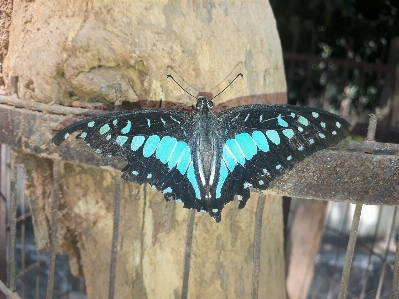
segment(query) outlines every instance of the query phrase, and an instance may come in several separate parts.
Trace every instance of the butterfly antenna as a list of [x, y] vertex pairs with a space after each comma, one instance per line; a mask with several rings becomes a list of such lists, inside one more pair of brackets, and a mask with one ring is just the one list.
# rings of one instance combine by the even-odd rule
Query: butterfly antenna
[[226, 90], [235, 80], [239, 77], [243, 78], [243, 74], [241, 73], [239, 73], [225, 88], [211, 99], [212, 100], [218, 96]]
[[167, 78], [171, 78], [179, 87], [189, 95], [194, 98], [196, 99], [196, 97], [191, 94], [186, 90], [174, 79], [172, 75], [167, 75]]

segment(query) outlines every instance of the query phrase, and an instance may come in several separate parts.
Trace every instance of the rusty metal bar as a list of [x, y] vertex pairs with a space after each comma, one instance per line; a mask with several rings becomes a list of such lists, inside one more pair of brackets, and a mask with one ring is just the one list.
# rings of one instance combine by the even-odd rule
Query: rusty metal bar
[[[341, 237], [343, 234], [343, 230], [345, 229], [348, 217], [349, 211], [349, 204], [346, 205], [345, 213], [343, 218], [344, 220], [339, 231], [335, 231], [335, 233]], [[336, 247], [334, 262], [331, 277], [335, 277], [337, 272], [338, 272], [337, 262], [341, 251], [339, 247]], [[330, 279], [330, 276], [329, 278], [328, 278], [330, 281], [328, 293], [326, 298], [328, 299], [332, 299], [334, 295], [334, 289], [337, 283], [334, 279]], [[330, 217], [331, 211], [331, 209], [329, 215], [328, 217]]]
[[[21, 211], [21, 215], [25, 216], [25, 196], [24, 173], [22, 168], [18, 166], [18, 177], [17, 192], [19, 193], [17, 197], [19, 198], [19, 203]], [[20, 235], [21, 249], [21, 271], [25, 270], [25, 217], [19, 217], [15, 219], [18, 224], [19, 220], [19, 218], [23, 219], [21, 222], [20, 226], [20, 230], [21, 236]], [[25, 296], [25, 282], [21, 280], [21, 287], [20, 294], [23, 299]]]
[[357, 204], [355, 209], [350, 233], [349, 240], [346, 253], [346, 258], [345, 263], [342, 274], [340, 286], [339, 290], [338, 299], [346, 299], [346, 293], [349, 277], [355, 247], [360, 220], [362, 208], [363, 204]]
[[7, 296], [7, 298], [14, 293], [0, 280], [0, 290], [3, 294]]
[[[9, 158], [9, 150], [8, 146], [4, 144], [0, 144], [0, 241], [0, 280], [5, 282], [8, 280], [7, 277], [7, 202], [9, 187], [7, 183], [7, 178], [9, 177], [7, 169], [7, 165]], [[5, 299], [5, 295], [0, 293], [0, 299]]]
[[[338, 298], [343, 299], [346, 297], [348, 281], [354, 253], [355, 246], [356, 244], [357, 236], [360, 220], [362, 208], [363, 204], [357, 204], [354, 212], [348, 245], [347, 248], [346, 258], [342, 274], [341, 281]], [[370, 114], [369, 125], [367, 135], [367, 142], [374, 141], [377, 124], [377, 118], [375, 114]]]
[[58, 217], [59, 195], [59, 188], [60, 168], [59, 161], [53, 161], [53, 194], [51, 202], [51, 224], [50, 247], [50, 260], [49, 265], [47, 286], [46, 299], [53, 299], [54, 280], [55, 270], [56, 254], [58, 225]]
[[92, 116], [104, 113], [104, 110], [110, 110], [110, 105], [98, 103], [90, 104], [92, 103], [81, 103], [86, 106], [85, 108], [77, 107], [71, 107], [60, 105], [54, 104], [50, 105], [32, 101], [27, 101], [19, 99], [15, 94], [11, 96], [0, 96], [0, 104], [18, 108], [28, 109], [34, 111], [38, 111], [50, 114], [67, 115], [73, 115]]
[[[395, 154], [385, 155], [369, 154], [370, 152], [381, 151], [399, 153], [399, 145], [387, 144], [372, 142], [345, 142], [340, 145], [351, 149], [355, 149], [362, 152], [320, 151], [298, 164], [292, 171], [288, 171], [283, 177], [272, 182], [269, 192], [279, 195], [313, 199], [321, 199], [356, 203], [398, 205], [399, 201], [399, 155]], [[0, 141], [8, 144], [18, 149], [44, 157], [97, 166], [110, 166], [120, 170], [127, 164], [121, 159], [103, 159], [100, 155], [96, 155], [81, 141], [68, 140], [58, 147], [51, 144], [51, 139], [55, 133], [54, 128], [60, 129], [60, 124], [66, 122], [68, 117], [15, 108], [10, 106], [0, 105]]]
[[369, 118], [370, 116], [368, 129], [367, 136], [367, 141], [369, 142], [374, 141], [376, 132], [377, 124], [377, 117], [375, 114], [371, 114], [370, 113]]
[[187, 299], [188, 297], [188, 287], [190, 272], [191, 261], [192, 245], [193, 236], [195, 220], [195, 213], [196, 213], [195, 209], [191, 209], [189, 212], [186, 231], [186, 242], [185, 246], [184, 263], [183, 276], [182, 289], [182, 293], [181, 298], [183, 299]]
[[11, 163], [11, 194], [10, 207], [9, 220], [8, 218], [10, 229], [10, 247], [8, 250], [9, 254], [9, 258], [8, 262], [10, 263], [9, 268], [10, 266], [9, 281], [9, 286], [10, 290], [14, 292], [15, 290], [16, 265], [15, 253], [16, 249], [16, 225], [17, 203], [17, 166], [14, 162], [15, 160], [12, 156]]
[[378, 286], [376, 297], [376, 299], [380, 299], [381, 298], [382, 286], [383, 286], [386, 269], [389, 265], [388, 261], [387, 263], [387, 259], [389, 252], [390, 245], [395, 229], [397, 211], [397, 205], [394, 210], [393, 217], [391, 223], [391, 225], [389, 235], [386, 243], [385, 250], [383, 266], [382, 268]]
[[393, 275], [393, 282], [391, 299], [395, 299], [399, 298], [399, 237], [396, 246], [395, 262], [394, 266]]
[[378, 206], [379, 210], [378, 214], [377, 223], [374, 230], [372, 244], [370, 248], [369, 247], [369, 252], [366, 270], [366, 272], [364, 276], [363, 284], [359, 298], [360, 299], [364, 299], [366, 294], [366, 287], [367, 287], [370, 276], [370, 272], [371, 272], [370, 268], [372, 263], [372, 258], [377, 238], [377, 236], [379, 229], [382, 217], [383, 206]]
[[252, 299], [259, 299], [259, 292], [258, 294], [259, 286], [260, 266], [261, 254], [262, 232], [262, 221], [265, 203], [266, 201], [266, 196], [263, 194], [259, 194], [256, 211], [255, 219], [254, 242], [253, 260], [252, 283]]
[[115, 295], [115, 291], [116, 269], [117, 262], [118, 244], [119, 229], [120, 215], [120, 208], [122, 193], [122, 186], [121, 177], [117, 173], [114, 180], [115, 184], [114, 202], [113, 219], [113, 231], [112, 238], [111, 257], [110, 264], [109, 287], [109, 291], [108, 298], [113, 299]]

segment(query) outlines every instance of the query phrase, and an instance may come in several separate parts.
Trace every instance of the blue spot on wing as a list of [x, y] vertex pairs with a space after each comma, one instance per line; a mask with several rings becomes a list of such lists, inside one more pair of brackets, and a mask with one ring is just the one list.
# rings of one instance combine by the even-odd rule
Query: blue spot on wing
[[289, 139], [291, 139], [294, 135], [294, 131], [291, 129], [285, 129], [284, 131], [283, 129], [283, 134]]
[[231, 173], [233, 171], [236, 166], [237, 166], [238, 162], [235, 158], [233, 154], [231, 152], [228, 146], [225, 144], [223, 148], [223, 152], [222, 157]]
[[145, 139], [145, 137], [143, 136], [134, 136], [131, 143], [131, 150], [134, 151], [135, 151], [140, 148], [143, 143], [144, 143]]
[[309, 121], [305, 118], [302, 116], [301, 115], [298, 119], [298, 122], [305, 126], [308, 126], [309, 125]]
[[164, 136], [160, 142], [157, 148], [156, 153], [156, 158], [158, 159], [164, 164], [167, 162], [173, 150], [177, 143], [177, 140], [174, 138], [169, 137], [171, 136]]
[[126, 142], [128, 139], [128, 137], [124, 136], [117, 136], [116, 141], [116, 142], [119, 146], [123, 146]]
[[147, 158], [151, 156], [155, 151], [157, 147], [160, 140], [160, 137], [157, 135], [151, 135], [147, 140], [144, 146], [143, 151], [143, 156]]
[[246, 164], [245, 163], [245, 158], [242, 152], [240, 147], [235, 139], [230, 139], [226, 141], [226, 144], [229, 148], [231, 152], [234, 156], [237, 161], [242, 165]]
[[252, 131], [252, 137], [256, 144], [259, 149], [264, 152], [268, 152], [269, 150], [269, 145], [267, 140], [265, 136], [262, 132], [258, 131], [254, 131], [253, 133]]
[[280, 138], [278, 132], [274, 130], [267, 130], [266, 133], [267, 136], [274, 144], [279, 145], [280, 143]]
[[169, 158], [168, 165], [169, 169], [172, 169], [177, 163], [187, 145], [185, 142], [181, 141], [178, 141], [170, 157]]
[[109, 131], [110, 131], [110, 128], [108, 124], [103, 125], [100, 129], [100, 135], [103, 135]]
[[232, 122], [238, 119], [239, 115], [241, 114], [239, 112], [235, 117], [231, 119], [231, 123]]
[[129, 119], [127, 124], [121, 131], [122, 134], [126, 134], [129, 133], [129, 132], [131, 128], [131, 123]]
[[191, 160], [191, 155], [189, 146], [186, 146], [184, 149], [182, 154], [181, 155], [177, 165], [177, 168], [183, 176], [185, 174], [188, 166]]
[[164, 190], [163, 191], [164, 194], [168, 193], [172, 193], [172, 191], [171, 187], [169, 187]]
[[282, 119], [281, 114], [277, 117], [278, 124], [283, 127], [288, 127], [288, 123]]
[[249, 160], [257, 153], [257, 148], [254, 142], [254, 141], [248, 133], [242, 133], [237, 135], [236, 134], [235, 138], [243, 153], [246, 159]]
[[226, 166], [223, 161], [221, 161], [220, 166], [219, 176], [219, 180], [216, 189], [216, 198], [220, 198], [221, 196], [221, 190], [224, 183], [226, 179], [228, 174], [228, 170]]
[[314, 112], [312, 112], [312, 116], [315, 118], [318, 118], [319, 114], [320, 113]]

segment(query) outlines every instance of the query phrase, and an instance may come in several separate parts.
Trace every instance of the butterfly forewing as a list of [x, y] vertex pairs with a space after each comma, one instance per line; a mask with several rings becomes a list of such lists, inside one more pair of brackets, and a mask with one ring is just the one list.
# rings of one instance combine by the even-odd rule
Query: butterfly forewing
[[149, 183], [153, 188], [162, 191], [168, 201], [171, 198], [183, 203], [186, 208], [197, 208], [195, 197], [199, 196], [193, 186], [197, 186], [193, 169], [193, 161], [191, 148], [192, 130], [190, 114], [176, 110], [156, 109], [147, 109], [110, 113], [86, 119], [76, 123], [62, 130], [52, 140], [57, 146], [76, 131], [80, 132], [76, 137], [85, 141], [95, 152], [104, 156], [120, 156], [126, 159], [129, 164], [124, 168], [122, 177], [126, 180], [141, 184]]
[[221, 192], [216, 188], [217, 184], [221, 184], [220, 179], [213, 188], [215, 198], [221, 197], [228, 201], [233, 200], [235, 193], [240, 201], [240, 208], [244, 207], [249, 195], [249, 188], [267, 189], [271, 180], [282, 175], [286, 169], [290, 169], [297, 163], [318, 150], [334, 145], [340, 140], [346, 137], [349, 131], [349, 123], [336, 115], [323, 111], [311, 108], [286, 105], [250, 105], [228, 109], [218, 114], [219, 123], [226, 124], [221, 137], [224, 142], [220, 166], [220, 178], [223, 182]]

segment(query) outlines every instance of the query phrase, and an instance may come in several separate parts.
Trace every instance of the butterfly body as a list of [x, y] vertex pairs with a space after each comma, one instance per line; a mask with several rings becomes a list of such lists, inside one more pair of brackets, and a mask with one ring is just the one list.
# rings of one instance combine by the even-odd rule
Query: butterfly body
[[148, 183], [154, 188], [162, 192], [167, 200], [173, 199], [184, 204], [184, 207], [208, 213], [219, 222], [222, 208], [236, 196], [240, 203], [238, 208], [243, 208], [250, 196], [250, 187], [266, 190], [271, 181], [314, 152], [335, 144], [348, 134], [349, 124], [340, 117], [324, 111], [310, 108], [285, 105], [253, 105], [234, 107], [218, 113], [212, 111], [213, 103], [204, 97], [198, 97], [195, 114], [177, 110], [165, 109], [150, 109], [116, 112], [85, 119], [63, 129], [52, 140], [58, 146], [75, 131], [81, 132], [77, 137], [83, 140], [99, 154], [106, 156], [121, 156], [129, 163], [123, 170], [122, 178], [139, 184]]

